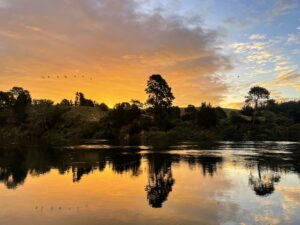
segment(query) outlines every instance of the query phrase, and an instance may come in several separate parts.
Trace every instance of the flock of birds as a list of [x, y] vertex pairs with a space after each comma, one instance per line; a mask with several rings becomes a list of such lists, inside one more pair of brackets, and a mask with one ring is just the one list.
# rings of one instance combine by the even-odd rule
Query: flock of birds
[[[62, 75], [61, 76], [59, 75], [52, 76], [48, 75], [44, 75], [46, 76], [41, 76], [42, 79], [49, 79], [54, 78], [58, 79], [62, 78], [66, 79], [71, 78], [85, 78], [85, 75], [72, 75], [74, 76]], [[91, 77], [88, 78], [91, 80], [93, 80], [93, 78]]]

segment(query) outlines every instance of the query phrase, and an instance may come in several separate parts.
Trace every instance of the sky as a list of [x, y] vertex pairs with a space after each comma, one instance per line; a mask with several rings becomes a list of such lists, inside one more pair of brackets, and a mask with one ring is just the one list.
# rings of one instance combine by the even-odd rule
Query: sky
[[300, 99], [300, 0], [122, 0], [0, 0], [0, 90], [7, 91], [14, 86], [20, 86], [28, 90], [34, 99], [51, 99], [58, 103], [62, 98], [73, 99], [77, 91], [83, 92], [86, 97], [112, 106], [116, 103], [133, 99], [145, 101], [147, 97], [144, 90], [150, 74], [161, 74], [172, 88], [175, 98], [174, 105], [183, 106], [190, 104], [199, 105], [202, 101], [225, 107], [240, 108], [250, 87], [260, 85], [271, 91], [271, 97], [279, 101]]

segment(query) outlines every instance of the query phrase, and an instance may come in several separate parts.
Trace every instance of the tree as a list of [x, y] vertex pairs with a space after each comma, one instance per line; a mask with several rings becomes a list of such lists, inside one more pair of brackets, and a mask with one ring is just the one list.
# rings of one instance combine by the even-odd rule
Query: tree
[[205, 102], [203, 103], [202, 103], [198, 113], [198, 125], [207, 129], [209, 129], [216, 126], [218, 123], [218, 117], [216, 112], [214, 108], [213, 109], [209, 102], [209, 104], [206, 104]]
[[184, 115], [183, 115], [182, 119], [186, 121], [191, 120], [196, 120], [198, 111], [195, 106], [190, 104], [190, 105], [187, 106], [184, 110]]
[[138, 100], [134, 99], [133, 98], [130, 102], [131, 104], [136, 106], [140, 109], [142, 109], [144, 106], [145, 105]]
[[101, 103], [97, 106], [104, 112], [108, 112], [109, 111], [109, 107], [104, 103]]
[[24, 122], [27, 116], [26, 111], [26, 107], [31, 104], [32, 99], [31, 98], [29, 91], [22, 89], [24, 88], [18, 87], [14, 87], [10, 90], [10, 94], [12, 97], [12, 108], [17, 122]]
[[136, 105], [128, 103], [129, 102], [123, 102], [115, 105], [113, 109], [110, 111], [108, 116], [111, 121], [113, 122], [113, 126], [117, 128], [119, 128], [125, 125], [127, 125], [131, 123], [135, 120], [139, 119], [141, 114], [141, 111]]
[[94, 102], [92, 100], [88, 99], [85, 98], [84, 94], [80, 92], [76, 92], [75, 105], [76, 106], [89, 106], [93, 107], [94, 106]]
[[171, 90], [171, 89], [167, 83], [166, 80], [163, 79], [161, 75], [157, 74], [152, 74], [154, 75], [151, 75], [147, 83], [147, 87], [145, 90], [148, 95], [148, 98], [147, 103], [153, 107], [154, 109], [163, 108], [168, 108], [172, 106], [172, 101], [175, 99]]
[[61, 106], [72, 106], [73, 104], [72, 105], [72, 100], [63, 99], [60, 103]]
[[10, 91], [11, 95], [12, 93], [13, 102], [13, 106], [16, 107], [25, 107], [30, 104], [32, 100], [30, 95], [29, 91], [22, 89], [24, 88], [18, 87], [13, 87]]
[[263, 106], [269, 98], [270, 94], [270, 92], [266, 89], [262, 87], [256, 86], [254, 87], [252, 87], [248, 93], [249, 94], [245, 97], [246, 99], [245, 101], [246, 105], [251, 106], [254, 108], [252, 119], [253, 124], [255, 124], [256, 117], [259, 107]]
[[51, 106], [55, 103], [51, 100], [47, 99], [34, 99], [32, 102], [33, 105], [36, 106]]
[[4, 92], [0, 91], [0, 109], [6, 109], [12, 106], [12, 96], [10, 92]]

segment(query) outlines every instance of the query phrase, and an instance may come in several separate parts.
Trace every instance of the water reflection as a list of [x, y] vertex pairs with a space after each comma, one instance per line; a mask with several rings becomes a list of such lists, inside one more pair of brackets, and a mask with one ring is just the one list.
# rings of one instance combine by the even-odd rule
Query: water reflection
[[300, 192], [300, 151], [299, 144], [265, 143], [220, 143], [216, 145], [203, 147], [193, 143], [156, 149], [131, 147], [102, 146], [98, 143], [68, 148], [57, 148], [30, 146], [1, 147], [0, 152], [0, 198], [3, 205], [0, 215], [0, 224], [11, 225], [23, 224], [27, 225], [32, 224], [32, 218], [36, 219], [36, 224], [47, 225], [52, 225], [54, 220], [57, 224], [128, 224], [233, 224], [299, 224]]
[[214, 174], [215, 173], [217, 172], [218, 166], [221, 166], [223, 162], [223, 157], [219, 156], [209, 155], [200, 155], [196, 156], [192, 155], [188, 155], [190, 156], [185, 157], [185, 159], [188, 163], [191, 168], [195, 168], [196, 166], [200, 165], [202, 169], [202, 175], [204, 176], [208, 175], [212, 177]]
[[257, 163], [257, 176], [255, 176], [251, 171], [249, 178], [249, 183], [253, 188], [253, 189], [257, 195], [262, 196], [266, 196], [273, 193], [275, 189], [274, 184], [279, 182], [281, 178], [281, 175], [277, 172], [271, 170], [265, 169], [265, 170], [261, 167], [260, 163]]
[[145, 189], [147, 192], [147, 198], [150, 205], [154, 208], [158, 208], [162, 207], [162, 203], [167, 200], [168, 195], [172, 190], [172, 186], [174, 185], [175, 181], [172, 174], [172, 158], [170, 155], [162, 154], [147, 154], [148, 164], [148, 169], [149, 173], [148, 178], [148, 183]]
[[[213, 176], [222, 166], [225, 161], [241, 164], [250, 171], [248, 178], [249, 186], [257, 196], [268, 196], [276, 191], [275, 185], [281, 180], [282, 175], [289, 173], [293, 173], [300, 174], [300, 167], [299, 160], [300, 158], [299, 145], [285, 145], [273, 143], [248, 143], [244, 144], [228, 143], [222, 143], [213, 149], [203, 150], [200, 146], [194, 145], [187, 145], [176, 148], [164, 150], [146, 150], [140, 151], [136, 148], [114, 149], [113, 148], [97, 150], [97, 149], [82, 150], [74, 148], [70, 149], [46, 148], [22, 146], [17, 146], [0, 149], [0, 181], [9, 189], [15, 189], [23, 184], [28, 175], [37, 176], [47, 173], [52, 169], [57, 169], [61, 175], [72, 172], [72, 182], [80, 182], [84, 176], [97, 171], [102, 172], [107, 166], [116, 174], [129, 174], [132, 176], [138, 176], [142, 173], [141, 164], [143, 160], [147, 163], [147, 182], [144, 187], [147, 195], [147, 199], [151, 207], [158, 208], [163, 206], [163, 202], [167, 201], [169, 195], [175, 184], [176, 177], [173, 176], [172, 167], [182, 163], [187, 163], [192, 170], [200, 168], [202, 176]], [[181, 151], [184, 149], [188, 151]]]

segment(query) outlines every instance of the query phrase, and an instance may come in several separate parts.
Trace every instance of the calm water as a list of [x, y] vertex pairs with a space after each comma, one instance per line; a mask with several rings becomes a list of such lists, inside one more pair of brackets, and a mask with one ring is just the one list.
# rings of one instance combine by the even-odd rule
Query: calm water
[[154, 149], [147, 147], [121, 147], [107, 145], [101, 142], [94, 141], [89, 144], [58, 149], [27, 147], [18, 146], [0, 149], [0, 225], [72, 225], [147, 224], [151, 225], [162, 224], [182, 225], [189, 224], [300, 224], [300, 145], [296, 143], [219, 143], [211, 147], [201, 147], [192, 143], [184, 143], [180, 145]]

